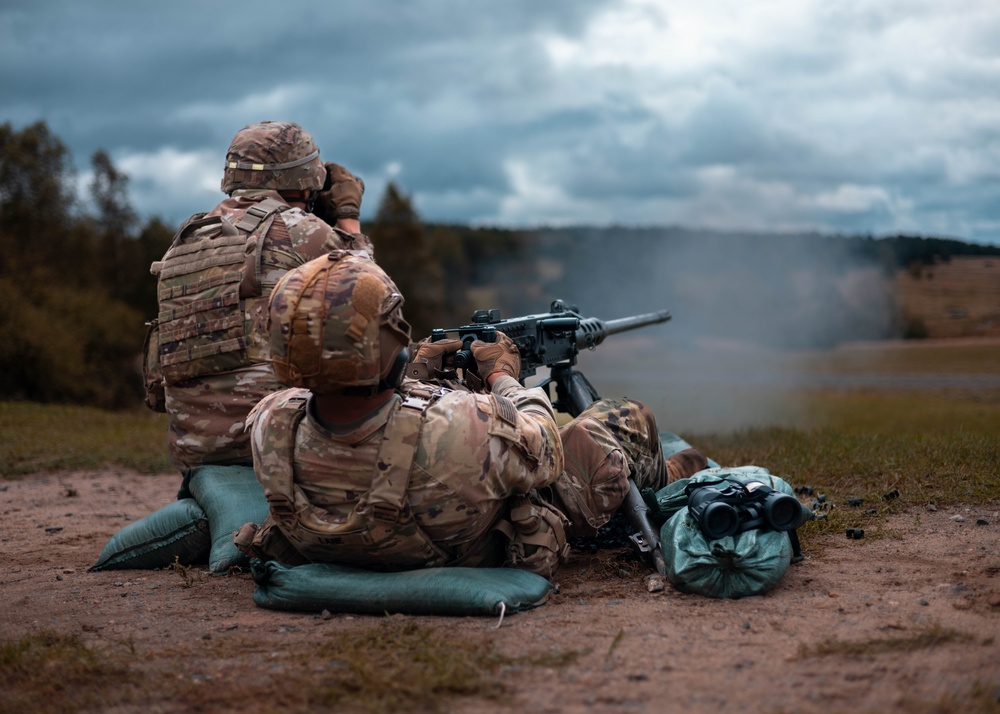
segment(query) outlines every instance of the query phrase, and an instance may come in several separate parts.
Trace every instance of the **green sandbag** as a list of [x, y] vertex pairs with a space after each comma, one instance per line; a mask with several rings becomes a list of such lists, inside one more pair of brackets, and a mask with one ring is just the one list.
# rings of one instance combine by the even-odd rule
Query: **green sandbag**
[[751, 530], [709, 542], [689, 517], [685, 508], [661, 528], [661, 544], [667, 564], [667, 578], [678, 590], [718, 598], [737, 598], [763, 594], [772, 589], [778, 582], [791, 563], [792, 550], [789, 538], [783, 532]]
[[206, 562], [211, 545], [208, 520], [204, 510], [191, 498], [175, 501], [137, 521], [128, 524], [111, 537], [103, 549], [97, 561], [89, 570], [96, 571], [115, 569], [155, 569], [168, 567], [176, 561], [183, 565]]
[[252, 574], [258, 588], [252, 597], [256, 605], [263, 608], [283, 610], [381, 615], [392, 614], [460, 616], [469, 615], [500, 615], [542, 605], [553, 586], [547, 579], [531, 572], [509, 568], [440, 567], [389, 573], [372, 571], [326, 563], [290, 566], [271, 561], [265, 562], [255, 559], [252, 563]]
[[[685, 490], [689, 483], [714, 483], [724, 479], [743, 483], [758, 481], [788, 495], [794, 496], [793, 490], [787, 482], [759, 467], [746, 466], [729, 468], [710, 468], [675, 482], [657, 492], [655, 498], [659, 516], [667, 519], [661, 529], [661, 547], [667, 567], [667, 579], [680, 590], [718, 598], [737, 598], [763, 594], [773, 588], [784, 574], [792, 560], [792, 546], [788, 532], [754, 529], [710, 541], [704, 535], [693, 518], [689, 515]], [[812, 511], [800, 503], [800, 513], [796, 528], [813, 517]]]
[[211, 534], [211, 551], [209, 557], [209, 570], [217, 574], [227, 573], [233, 568], [249, 568], [249, 558], [238, 550], [233, 542], [233, 533], [247, 522], [262, 524], [267, 516], [269, 509], [262, 487], [256, 478], [252, 467], [244, 465], [206, 465], [195, 468], [190, 474], [186, 486], [207, 515]]

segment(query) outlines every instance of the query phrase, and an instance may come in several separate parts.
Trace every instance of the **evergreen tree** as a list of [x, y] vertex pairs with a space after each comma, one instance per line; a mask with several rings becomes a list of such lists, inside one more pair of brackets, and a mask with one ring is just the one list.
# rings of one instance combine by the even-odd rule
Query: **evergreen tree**
[[99, 250], [98, 255], [99, 273], [114, 297], [125, 297], [129, 291], [127, 287], [123, 289], [123, 280], [128, 283], [134, 282], [126, 273], [127, 268], [124, 264], [125, 244], [131, 240], [131, 233], [136, 222], [136, 216], [128, 201], [128, 178], [114, 166], [108, 154], [102, 149], [93, 154], [91, 161], [93, 176], [89, 187], [94, 204], [97, 210], [96, 227]]
[[443, 269], [431, 252], [424, 228], [409, 198], [390, 182], [381, 201], [370, 234], [378, 263], [394, 281], [405, 299], [404, 313], [412, 328], [412, 334], [415, 341], [427, 336], [434, 327], [439, 327], [444, 309]]
[[74, 203], [73, 180], [67, 149], [58, 138], [52, 135], [44, 122], [38, 122], [16, 132], [8, 121], [0, 127], [0, 224], [0, 275], [17, 275], [24, 278], [45, 266], [62, 261], [68, 238], [67, 228], [71, 222], [71, 209]]

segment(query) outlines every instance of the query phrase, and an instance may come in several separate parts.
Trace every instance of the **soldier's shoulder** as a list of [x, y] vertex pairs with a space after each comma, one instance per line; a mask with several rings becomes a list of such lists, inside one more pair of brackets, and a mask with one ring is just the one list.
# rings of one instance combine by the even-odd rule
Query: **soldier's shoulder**
[[281, 219], [289, 230], [290, 232], [297, 231], [312, 233], [318, 231], [331, 234], [335, 231], [330, 225], [315, 215], [303, 210], [298, 207], [292, 207], [283, 211], [280, 215]]
[[455, 419], [457, 415], [463, 415], [459, 418], [468, 418], [489, 419], [493, 411], [490, 405], [490, 395], [477, 393], [462, 389], [453, 390], [445, 388], [428, 407], [429, 410], [445, 416], [448, 421]]
[[310, 394], [309, 389], [299, 388], [286, 388], [268, 395], [261, 400], [260, 404], [275, 407], [296, 406], [307, 401]]
[[290, 388], [268, 394], [258, 402], [248, 416], [247, 422], [261, 425], [270, 419], [276, 410], [294, 409], [303, 408], [307, 402], [310, 393], [308, 389], [296, 388]]

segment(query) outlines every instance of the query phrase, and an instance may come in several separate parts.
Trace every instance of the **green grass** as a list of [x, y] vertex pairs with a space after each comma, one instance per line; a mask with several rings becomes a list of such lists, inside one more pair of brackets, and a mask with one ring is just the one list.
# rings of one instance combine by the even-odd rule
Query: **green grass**
[[[725, 465], [757, 464], [797, 485], [810, 485], [837, 506], [820, 528], [839, 528], [848, 516], [850, 528], [872, 522], [870, 508], [882, 513], [897, 508], [924, 504], [979, 503], [1000, 500], [1000, 390], [938, 390], [917, 392], [897, 390], [802, 390], [795, 395], [802, 417], [800, 426], [765, 426], [731, 432], [685, 434], [685, 438]], [[91, 469], [115, 466], [151, 473], [171, 471], [166, 455], [166, 417], [143, 411], [120, 413], [87, 408], [0, 402], [0, 475], [11, 476], [46, 470]], [[975, 374], [1000, 370], [1000, 345], [930, 344], [904, 348], [893, 347], [832, 351], [810, 355], [810, 369], [836, 373], [927, 372], [942, 374]], [[864, 506], [851, 510], [844, 505], [849, 498], [864, 498]], [[896, 490], [900, 497], [888, 502], [882, 496]]]
[[930, 340], [909, 342], [901, 346], [893, 344], [809, 353], [799, 358], [809, 372], [831, 374], [897, 373], [910, 374], [997, 374], [1000, 363], [1000, 344], [990, 343], [946, 343]]
[[808, 485], [838, 499], [865, 498], [867, 509], [884, 505], [883, 494], [899, 490], [898, 504], [981, 502], [1000, 499], [1000, 398], [995, 402], [975, 396], [889, 392], [853, 393], [818, 393], [812, 396], [812, 426], [802, 428], [770, 427], [747, 429], [725, 434], [692, 435], [689, 439], [723, 465], [756, 464], [785, 477], [794, 485]]
[[110, 466], [132, 469], [145, 473], [160, 473], [173, 470], [167, 458], [166, 441], [167, 422], [165, 416], [142, 410], [114, 412], [80, 406], [45, 405], [23, 402], [0, 402], [0, 476], [8, 477], [43, 471], [55, 471], [104, 468]]
[[[724, 434], [691, 435], [687, 438], [723, 465], [755, 464], [783, 478], [795, 487], [812, 486], [813, 496], [802, 496], [809, 506], [819, 494], [826, 495], [825, 518], [805, 525], [803, 536], [859, 527], [876, 537], [883, 515], [915, 506], [998, 503], [1000, 492], [1000, 395], [892, 392], [818, 392], [807, 397], [811, 401], [809, 425], [801, 428], [769, 427], [746, 429]], [[850, 506], [852, 499], [863, 499], [860, 505]], [[898, 497], [885, 498], [897, 491]]]

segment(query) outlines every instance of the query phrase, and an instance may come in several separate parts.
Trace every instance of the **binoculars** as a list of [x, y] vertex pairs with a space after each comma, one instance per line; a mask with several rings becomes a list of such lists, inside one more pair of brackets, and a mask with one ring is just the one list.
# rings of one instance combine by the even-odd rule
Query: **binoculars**
[[787, 531], [794, 530], [799, 519], [801, 510], [799, 502], [794, 497], [776, 490], [758, 481], [743, 483], [732, 481], [724, 481], [720, 483], [690, 484], [687, 488], [689, 513], [708, 540], [715, 540], [752, 529]]

